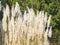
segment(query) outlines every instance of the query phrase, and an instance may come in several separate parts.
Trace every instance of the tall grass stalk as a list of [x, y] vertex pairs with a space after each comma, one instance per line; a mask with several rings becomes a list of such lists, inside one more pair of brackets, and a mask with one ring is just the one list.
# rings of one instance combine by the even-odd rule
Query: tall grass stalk
[[26, 10], [23, 15], [22, 13], [21, 13], [19, 4], [17, 2], [15, 6], [15, 8], [13, 5], [11, 10], [10, 10], [8, 5], [7, 4], [5, 9], [4, 7], [3, 13], [2, 26], [3, 27], [2, 34], [2, 41], [3, 45], [49, 45], [49, 42], [48, 37], [51, 37], [52, 35], [52, 26], [50, 26], [50, 24], [51, 14], [48, 19], [47, 17], [47, 13], [44, 13], [44, 11], [41, 11], [36, 14], [38, 15], [35, 14], [33, 9], [31, 8], [32, 9], [26, 8], [28, 9], [28, 13]]

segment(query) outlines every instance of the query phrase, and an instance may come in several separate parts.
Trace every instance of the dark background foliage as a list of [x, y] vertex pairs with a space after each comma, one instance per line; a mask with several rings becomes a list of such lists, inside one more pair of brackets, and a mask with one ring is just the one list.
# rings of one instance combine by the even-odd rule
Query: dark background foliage
[[[51, 24], [53, 27], [53, 35], [51, 41], [56, 40], [54, 41], [58, 42], [60, 34], [60, 0], [1, 0], [2, 2], [3, 7], [5, 7], [6, 3], [10, 6], [10, 9], [13, 4], [14, 6], [16, 2], [18, 2], [20, 6], [21, 11], [24, 12], [24, 10], [26, 10], [27, 5], [29, 8], [33, 8], [36, 12], [38, 10], [39, 11], [43, 10], [49, 14], [47, 15], [52, 15]], [[53, 40], [53, 38], [54, 38], [54, 39]]]

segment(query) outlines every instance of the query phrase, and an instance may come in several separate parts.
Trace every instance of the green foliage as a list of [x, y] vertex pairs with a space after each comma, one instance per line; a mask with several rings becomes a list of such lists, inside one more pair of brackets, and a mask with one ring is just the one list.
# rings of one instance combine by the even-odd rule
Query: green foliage
[[27, 5], [29, 8], [33, 8], [35, 11], [40, 10], [38, 11], [43, 10], [46, 12], [48, 12], [49, 15], [52, 15], [51, 25], [53, 26], [53, 33], [54, 31], [53, 35], [55, 36], [59, 36], [60, 35], [59, 30], [60, 32], [60, 0], [0, 0], [2, 1], [2, 5], [5, 6], [6, 2], [7, 3], [11, 6], [15, 4], [17, 2], [18, 2], [21, 8], [22, 13], [25, 9], [26, 10]]

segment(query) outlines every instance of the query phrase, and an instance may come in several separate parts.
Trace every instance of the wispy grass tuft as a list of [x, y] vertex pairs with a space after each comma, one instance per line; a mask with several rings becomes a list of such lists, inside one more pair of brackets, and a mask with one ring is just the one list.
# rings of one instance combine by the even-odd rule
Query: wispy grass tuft
[[[3, 36], [2, 41], [3, 45], [49, 45], [49, 42], [48, 37], [51, 37], [52, 35], [52, 26], [50, 26], [50, 22], [51, 16], [51, 14], [48, 19], [47, 17], [47, 13], [44, 13], [44, 11], [41, 11], [37, 13], [37, 16], [35, 13], [33, 9], [31, 8], [30, 10], [28, 7], [28, 13], [26, 10], [23, 15], [22, 13], [21, 13], [19, 4], [17, 2], [15, 6], [15, 8], [13, 5], [11, 10], [10, 10], [8, 5], [7, 4], [5, 9], [4, 7], [3, 14], [2, 27], [3, 27], [2, 34], [2, 38]], [[10, 13], [11, 13], [11, 14], [10, 15]]]

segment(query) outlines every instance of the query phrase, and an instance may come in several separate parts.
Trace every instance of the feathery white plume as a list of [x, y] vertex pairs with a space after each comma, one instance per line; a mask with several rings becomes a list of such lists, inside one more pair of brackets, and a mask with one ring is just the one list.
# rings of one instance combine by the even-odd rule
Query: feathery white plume
[[48, 32], [48, 35], [51, 39], [52, 35], [52, 26], [50, 26], [50, 28]]

